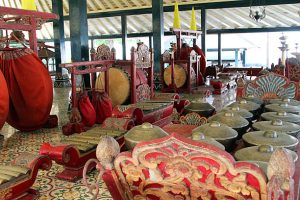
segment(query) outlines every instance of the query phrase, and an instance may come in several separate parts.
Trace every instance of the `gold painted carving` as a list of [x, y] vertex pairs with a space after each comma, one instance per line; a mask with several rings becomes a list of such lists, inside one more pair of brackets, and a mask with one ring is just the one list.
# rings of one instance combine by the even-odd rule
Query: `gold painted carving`
[[[115, 168], [120, 180], [130, 199], [146, 200], [149, 195], [168, 200], [188, 199], [195, 200], [200, 198], [210, 200], [213, 196], [217, 199], [223, 200], [230, 197], [239, 200], [253, 199], [254, 200], [267, 200], [267, 189], [265, 176], [258, 170], [254, 170], [247, 164], [243, 166], [235, 167], [234, 161], [224, 155], [217, 152], [204, 146], [202, 148], [185, 143], [171, 136], [169, 139], [160, 143], [143, 146], [133, 149], [132, 156], [118, 156], [114, 163]], [[247, 182], [247, 174], [251, 175], [257, 179], [259, 191]]]

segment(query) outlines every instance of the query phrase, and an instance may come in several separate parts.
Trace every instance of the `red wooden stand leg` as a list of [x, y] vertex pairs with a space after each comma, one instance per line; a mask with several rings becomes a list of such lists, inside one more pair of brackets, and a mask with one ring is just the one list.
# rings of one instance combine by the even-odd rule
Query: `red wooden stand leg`
[[[59, 179], [65, 180], [73, 182], [78, 181], [76, 180], [81, 179], [83, 174], [83, 170], [84, 166], [82, 166], [78, 168], [70, 168], [65, 166], [65, 169], [61, 172], [56, 174], [56, 177]], [[94, 162], [93, 164], [90, 164], [88, 169], [87, 172], [91, 172], [95, 167], [95, 166]]]
[[[37, 175], [39, 169], [45, 170], [49, 170], [51, 168], [52, 164], [51, 160], [47, 156], [39, 155], [35, 155], [28, 153], [23, 153], [15, 159], [12, 163], [12, 165], [19, 166], [28, 167], [26, 168], [30, 169], [29, 175], [22, 179], [16, 180], [16, 182], [11, 183], [9, 182], [2, 184], [0, 188], [0, 199], [3, 200], [17, 200], [15, 199], [30, 200], [37, 199], [38, 195], [39, 195], [38, 191], [35, 190], [30, 188], [34, 183], [36, 179]], [[6, 186], [5, 184], [7, 184], [7, 188]]]
[[38, 199], [39, 195], [39, 192], [38, 191], [33, 189], [30, 189], [26, 192], [28, 193], [23, 194], [22, 196], [18, 197], [18, 199], [23, 200], [34, 200]]
[[[82, 179], [84, 166], [87, 161], [91, 159], [95, 159], [96, 157], [96, 148], [92, 149], [89, 151], [82, 153], [79, 152], [78, 148], [74, 145], [68, 145], [64, 144], [56, 146], [53, 146], [48, 143], [45, 143], [41, 146], [40, 150], [40, 154], [43, 155], [47, 155], [50, 159], [54, 161], [58, 164], [63, 166], [64, 170], [63, 171], [56, 174], [56, 177], [60, 179], [73, 182], [81, 178]], [[124, 144], [124, 139], [125, 138], [121, 137], [117, 139], [119, 143], [121, 149]], [[92, 165], [89, 165], [88, 172], [94, 169], [95, 165], [90, 164]]]

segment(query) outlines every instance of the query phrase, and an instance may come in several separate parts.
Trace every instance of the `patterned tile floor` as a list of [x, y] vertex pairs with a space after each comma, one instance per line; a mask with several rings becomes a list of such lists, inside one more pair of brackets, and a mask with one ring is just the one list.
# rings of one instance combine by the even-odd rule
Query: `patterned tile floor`
[[[56, 114], [59, 118], [59, 127], [52, 129], [41, 129], [36, 131], [23, 133], [6, 124], [0, 132], [5, 136], [3, 147], [0, 151], [0, 164], [8, 164], [22, 152], [27, 152], [38, 153], [41, 145], [44, 142], [58, 142], [63, 136], [61, 132], [61, 126], [68, 121], [67, 109], [70, 92], [70, 88], [58, 88], [54, 90], [54, 99], [51, 114]], [[55, 174], [64, 168], [54, 162], [50, 171], [42, 171], [40, 170], [34, 186], [40, 193], [39, 199], [44, 200], [85, 200], [91, 199], [92, 196], [87, 192], [87, 188], [82, 184], [81, 179], [74, 183], [69, 182], [56, 179]], [[106, 200], [110, 200], [112, 199], [105, 185], [101, 181], [100, 186], [100, 191], [97, 199]], [[90, 181], [94, 181], [98, 172], [94, 171], [88, 175]]]
[[[41, 129], [36, 131], [23, 133], [6, 124], [1, 131], [5, 138], [2, 149], [0, 151], [0, 164], [8, 164], [18, 155], [23, 152], [27, 152], [38, 153], [41, 145], [44, 142], [58, 142], [63, 136], [61, 132], [61, 126], [69, 121], [67, 112], [69, 95], [70, 95], [70, 88], [54, 88], [54, 99], [51, 114], [56, 114], [59, 118], [59, 127], [52, 129]], [[64, 181], [56, 179], [55, 175], [57, 172], [62, 170], [62, 167], [53, 162], [53, 165], [50, 171], [39, 171], [38, 177], [33, 187], [40, 192], [40, 199], [45, 200], [55, 199], [62, 200], [86, 200], [91, 199], [91, 195], [87, 193], [87, 188], [82, 184], [81, 179], [74, 183]], [[229, 92], [229, 93], [204, 99], [196, 95], [191, 96], [189, 95], [185, 95], [186, 98], [199, 98], [214, 105], [218, 110], [235, 99], [234, 91]], [[100, 181], [100, 191], [97, 199], [108, 200], [112, 199], [105, 185]], [[90, 181], [94, 181], [97, 174], [95, 170], [89, 176]]]

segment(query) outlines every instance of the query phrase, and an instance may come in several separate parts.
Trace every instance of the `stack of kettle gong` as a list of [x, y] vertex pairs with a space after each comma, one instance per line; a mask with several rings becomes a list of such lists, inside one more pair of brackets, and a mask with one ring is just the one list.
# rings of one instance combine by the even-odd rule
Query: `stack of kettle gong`
[[287, 151], [292, 157], [295, 163], [298, 158], [297, 154], [294, 152], [299, 142], [298, 139], [298, 134], [300, 131], [300, 102], [295, 100], [283, 99], [275, 99], [273, 100], [269, 100], [267, 105], [264, 106], [264, 112], [259, 116], [260, 110], [256, 113], [259, 120], [252, 124], [252, 130], [242, 136], [244, 143], [245, 148], [243, 148], [235, 152], [234, 157], [239, 161], [249, 161], [257, 164], [266, 172], [267, 165], [273, 152], [280, 147], [286, 148]]
[[[266, 170], [267, 164], [274, 150], [280, 147], [286, 148], [288, 152], [293, 157], [294, 162], [299, 158], [294, 151], [299, 142], [297, 138], [300, 128], [300, 102], [293, 100], [276, 100], [268, 101], [269, 104], [265, 105], [264, 101], [258, 99], [251, 96], [247, 96], [239, 101], [231, 104], [208, 118], [208, 123], [200, 126], [193, 130], [192, 139], [202, 142], [212, 144], [233, 154], [237, 161], [249, 161], [257, 164], [264, 170]], [[144, 124], [133, 128], [125, 134], [125, 142], [128, 149], [132, 149], [138, 143], [164, 137], [169, 134], [160, 128], [148, 123]], [[186, 112], [205, 110], [215, 110], [212, 106], [205, 107], [204, 105], [197, 102], [193, 102], [189, 106], [185, 108]]]
[[[130, 130], [124, 135], [125, 143], [126, 146], [128, 150], [132, 150], [138, 143], [143, 142], [150, 141], [156, 139], [162, 138], [168, 135], [168, 133], [166, 132], [161, 128], [157, 126], [153, 125], [149, 123], [144, 123], [144, 124], [137, 126], [134, 127]], [[225, 148], [222, 144], [213, 139], [214, 138], [206, 137], [205, 135], [196, 133], [197, 134], [193, 134], [192, 138], [193, 140], [198, 141], [216, 146], [219, 148], [224, 150]]]
[[213, 138], [217, 141], [224, 145], [226, 150], [230, 152], [236, 148], [236, 141], [242, 137], [249, 129], [252, 123], [252, 121], [256, 119], [259, 112], [260, 112], [261, 106], [259, 104], [245, 100], [241, 100], [241, 101], [233, 103], [219, 112], [212, 116], [208, 118], [208, 124], [199, 127], [193, 130], [194, 134], [203, 134], [207, 137]]

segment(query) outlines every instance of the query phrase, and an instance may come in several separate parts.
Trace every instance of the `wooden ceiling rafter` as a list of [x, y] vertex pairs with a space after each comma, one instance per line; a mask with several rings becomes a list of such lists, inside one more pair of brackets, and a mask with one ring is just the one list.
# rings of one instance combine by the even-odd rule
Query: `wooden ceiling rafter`
[[276, 28], [277, 27], [286, 27], [289, 25], [285, 23], [278, 19], [274, 18], [274, 16], [271, 16], [267, 14], [267, 17], [260, 21], [258, 22], [263, 23], [267, 23], [271, 21], [271, 24], [274, 24]]
[[[241, 23], [236, 20], [235, 21], [233, 17], [232, 19], [229, 15], [228, 17], [228, 14], [222, 11], [222, 9], [218, 10], [208, 10], [209, 13], [214, 15], [215, 16], [219, 18], [223, 18], [226, 21], [232, 24], [232, 27], [236, 28], [240, 28], [244, 27]], [[237, 18], [238, 20], [240, 19], [238, 18]]]
[[183, 29], [189, 29], [190, 27], [191, 12], [185, 11], [186, 12], [182, 12], [180, 16], [183, 20], [181, 20], [181, 25]]
[[109, 23], [114, 24], [110, 27], [113, 27], [114, 33], [112, 34], [117, 34], [121, 32], [122, 31], [121, 28], [121, 17], [113, 17], [109, 18], [106, 18], [107, 23]]
[[229, 9], [231, 10], [226, 9], [222, 9], [223, 11], [224, 12], [228, 14], [229, 15], [233, 16], [235, 18], [240, 19], [238, 20], [242, 21], [247, 24], [246, 27], [247, 28], [253, 28], [257, 27], [257, 25], [253, 20], [248, 17], [246, 18], [247, 17], [242, 17], [240, 16], [245, 14], [243, 13], [241, 13], [239, 9], [233, 8]]
[[[138, 32], [138, 27], [136, 26], [134, 21], [133, 21], [131, 17], [127, 17], [127, 34], [129, 32], [134, 33], [138, 33], [139, 31]], [[130, 30], [132, 31], [129, 31]]]
[[171, 13], [167, 12], [169, 13], [164, 13], [164, 29], [165, 31], [169, 31], [171, 26], [172, 28], [173, 26], [173, 13]]
[[152, 15], [148, 14], [142, 14], [144, 15], [139, 15], [139, 17], [143, 19], [145, 22], [144, 24], [149, 28], [147, 29], [151, 31], [148, 32], [151, 32], [153, 28], [152, 27]]
[[118, 1], [114, 1], [117, 7], [117, 9], [119, 9], [125, 6], [122, 5], [123, 2], [116, 0]]
[[52, 11], [52, 5], [51, 7], [45, 2], [47, 1], [42, 0], [38, 0], [39, 3], [42, 7], [44, 12], [46, 12], [51, 13]]
[[[98, 35], [96, 34], [101, 32], [101, 31], [98, 25], [97, 24], [98, 20], [96, 19], [89, 19], [88, 22], [89, 31], [89, 35], [93, 36], [96, 35]], [[93, 28], [90, 28], [91, 27]], [[96, 33], [93, 33], [94, 32]]]
[[70, 38], [70, 28], [68, 27], [70, 27], [69, 23], [70, 25], [69, 21], [64, 21], [64, 26], [65, 38]]
[[227, 29], [231, 27], [230, 25], [225, 22], [224, 22], [221, 20], [211, 15], [207, 14], [207, 20], [209, 20], [213, 23], [216, 23], [220, 25], [219, 27], [221, 27], [223, 29]]
[[[189, 28], [190, 20], [190, 16], [184, 12], [190, 13], [193, 5], [198, 13], [202, 7], [203, 8], [207, 9], [207, 28], [216, 31], [223, 29], [231, 30], [240, 29], [243, 33], [247, 27], [251, 31], [257, 28], [264, 28], [281, 27], [295, 26], [296, 28], [300, 26], [298, 12], [300, 8], [300, 4], [299, 1], [293, 0], [279, 1], [281, 0], [265, 0], [266, 5], [275, 4], [267, 7], [267, 17], [258, 23], [249, 18], [249, 10], [250, 0], [233, 1], [207, 0], [178, 0], [180, 13], [182, 13], [182, 26]], [[152, 10], [151, 8], [152, 0], [87, 0], [88, 6], [88, 19], [110, 17], [100, 22], [106, 23], [107, 29], [106, 34], [117, 35], [121, 33], [119, 22], [114, 16], [119, 16], [124, 15], [131, 16], [140, 15], [137, 17], [132, 17], [134, 27], [128, 29], [128, 34], [135, 33], [143, 33], [152, 31], [152, 22], [151, 18]], [[164, 8], [165, 14], [164, 25], [164, 29], [168, 31], [173, 26], [173, 7], [175, 0], [164, 0]], [[41, 5], [38, 10], [45, 12], [51, 12], [52, 8], [52, 0], [36, 0], [36, 3]], [[101, 27], [96, 21], [92, 21], [95, 26], [90, 26], [90, 35], [98, 35], [105, 34]], [[0, 0], [0, 6], [20, 7], [20, 0]], [[43, 38], [53, 38], [53, 36], [51, 24], [45, 23], [43, 30]], [[69, 11], [69, 7], [68, 2], [71, 0], [63, 0], [64, 13], [68, 15]], [[197, 13], [197, 27], [200, 27], [200, 20]], [[115, 26], [118, 22], [118, 27], [109, 28], [109, 23]], [[68, 35], [69, 27], [65, 27], [65, 34]], [[66, 15], [64, 19], [69, 19]], [[171, 12], [170, 14], [166, 14], [166, 12]], [[275, 13], [274, 14], [268, 13], [269, 12]]]
[[292, 11], [287, 9], [288, 8], [281, 7], [283, 6], [279, 6], [275, 5], [277, 6], [272, 6], [272, 11], [276, 11], [278, 12], [274, 13], [274, 15], [276, 14], [280, 14], [277, 16], [283, 17], [287, 15], [290, 17], [285, 17], [285, 20], [290, 21], [293, 26], [293, 24], [296, 25], [299, 21], [299, 17], [298, 13]]
[[[98, 22], [102, 28], [102, 31], [106, 33], [103, 34], [112, 34], [114, 33], [110, 32], [110, 30], [107, 25], [105, 18], [102, 18], [98, 20]], [[100, 34], [101, 36], [101, 33]]]
[[105, 1], [106, 6], [107, 4], [108, 10], [114, 10], [117, 8], [114, 8], [114, 7], [111, 2], [112, 1], [106, 0]]
[[141, 1], [146, 5], [143, 5], [143, 7], [152, 6], [152, 2], [151, 2], [148, 0], [139, 0]]
[[140, 2], [140, 0], [131, 0], [134, 4], [135, 6], [133, 7], [143, 7], [143, 6]]
[[[48, 28], [44, 23], [43, 28], [46, 30], [44, 31], [40, 31], [43, 36], [45, 33], [46, 37], [47, 38], [51, 38], [51, 34], [48, 29]], [[37, 10], [41, 10], [45, 8], [42, 8], [42, 5], [39, 1], [37, 4], [36, 2]]]
[[63, 7], [64, 15], [68, 15], [69, 13], [69, 8], [68, 1], [63, 0]]
[[105, 8], [102, 2], [97, 0], [95, 1], [94, 2], [97, 7], [97, 8], [104, 9]]
[[14, 0], [16, 7], [16, 8], [20, 8], [21, 7], [21, 3], [20, 0]]
[[[145, 21], [142, 21], [140, 17], [140, 15], [138, 16], [128, 16], [127, 19], [128, 21], [128, 18], [133, 18], [131, 19], [132, 21], [133, 22], [138, 22], [138, 24], [146, 24], [151, 23], [153, 22], [149, 20]], [[141, 26], [141, 28], [140, 26], [141, 30], [140, 32], [149, 32], [149, 29], [145, 26]]]
[[85, 1], [87, 2], [87, 8], [88, 10], [92, 10], [92, 12], [97, 11], [96, 8], [95, 4], [93, 3], [94, 1], [89, 0]]

